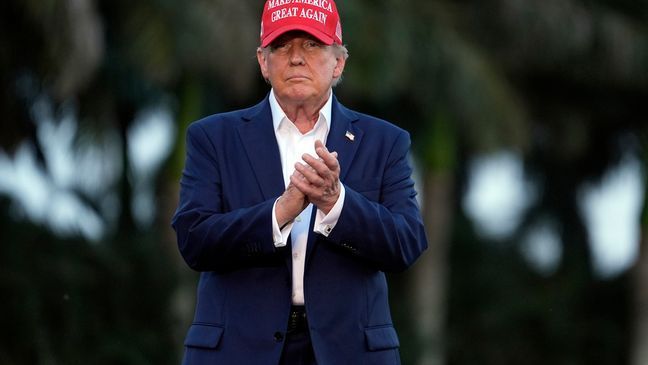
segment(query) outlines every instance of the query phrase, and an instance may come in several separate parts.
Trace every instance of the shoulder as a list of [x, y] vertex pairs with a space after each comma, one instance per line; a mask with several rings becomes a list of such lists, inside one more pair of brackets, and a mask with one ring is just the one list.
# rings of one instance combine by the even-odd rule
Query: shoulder
[[188, 133], [193, 133], [197, 130], [202, 130], [210, 132], [215, 131], [223, 132], [229, 129], [234, 129], [241, 123], [247, 119], [252, 115], [257, 114], [265, 101], [252, 107], [210, 115], [196, 121], [192, 122], [188, 128]]
[[404, 138], [409, 140], [409, 134], [406, 130], [387, 120], [365, 113], [350, 109], [340, 104], [339, 105], [342, 114], [345, 114], [352, 122], [354, 126], [362, 130], [365, 134], [395, 138]]

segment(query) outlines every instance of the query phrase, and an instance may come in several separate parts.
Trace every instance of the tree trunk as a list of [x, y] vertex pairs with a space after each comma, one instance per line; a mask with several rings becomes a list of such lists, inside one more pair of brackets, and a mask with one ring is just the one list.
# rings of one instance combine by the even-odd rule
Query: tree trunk
[[447, 256], [449, 236], [451, 226], [453, 189], [453, 177], [447, 172], [429, 171], [425, 173], [423, 184], [424, 188], [422, 207], [429, 247], [413, 268], [411, 284], [413, 313], [412, 323], [420, 346], [416, 365], [440, 365], [444, 363], [444, 350], [443, 333], [446, 311], [445, 307], [446, 291]]
[[634, 327], [633, 342], [631, 350], [632, 361], [631, 365], [643, 365], [648, 364], [648, 249], [648, 207], [646, 203], [648, 200], [648, 191], [646, 194], [642, 217], [642, 228], [638, 259], [635, 265], [632, 278], [634, 289], [634, 314], [633, 323]]

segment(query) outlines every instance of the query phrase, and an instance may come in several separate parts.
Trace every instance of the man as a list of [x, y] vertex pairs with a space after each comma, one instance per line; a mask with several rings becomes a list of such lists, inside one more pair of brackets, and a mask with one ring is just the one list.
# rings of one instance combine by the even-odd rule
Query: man
[[386, 122], [343, 107], [332, 94], [332, 87], [341, 79], [347, 57], [335, 2], [326, 0], [266, 1], [262, 18], [261, 47], [256, 51], [261, 73], [273, 88], [265, 100], [249, 109], [211, 116], [192, 124], [188, 129], [186, 164], [181, 181], [180, 202], [173, 220], [181, 253], [190, 267], [201, 272], [195, 317], [185, 341], [184, 364], [254, 365], [299, 364], [341, 365], [399, 365], [399, 342], [391, 319], [384, 271], [402, 271], [413, 263], [427, 246], [407, 156], [410, 142], [408, 133]]

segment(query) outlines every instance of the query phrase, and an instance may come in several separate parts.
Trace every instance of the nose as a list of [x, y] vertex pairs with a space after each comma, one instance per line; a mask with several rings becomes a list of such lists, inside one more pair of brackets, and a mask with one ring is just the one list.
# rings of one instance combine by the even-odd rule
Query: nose
[[304, 50], [299, 46], [292, 46], [290, 50], [290, 60], [291, 64], [296, 65], [303, 65], [305, 62], [304, 54]]

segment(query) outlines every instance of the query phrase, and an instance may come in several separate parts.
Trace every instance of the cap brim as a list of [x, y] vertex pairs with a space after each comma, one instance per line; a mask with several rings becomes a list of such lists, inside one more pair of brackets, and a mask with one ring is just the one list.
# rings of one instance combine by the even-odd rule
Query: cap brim
[[262, 40], [261, 47], [267, 47], [270, 43], [283, 34], [287, 32], [297, 30], [306, 32], [313, 36], [323, 43], [327, 45], [331, 45], [335, 42], [333, 38], [318, 30], [308, 26], [299, 24], [293, 24], [280, 27], [269, 34]]

